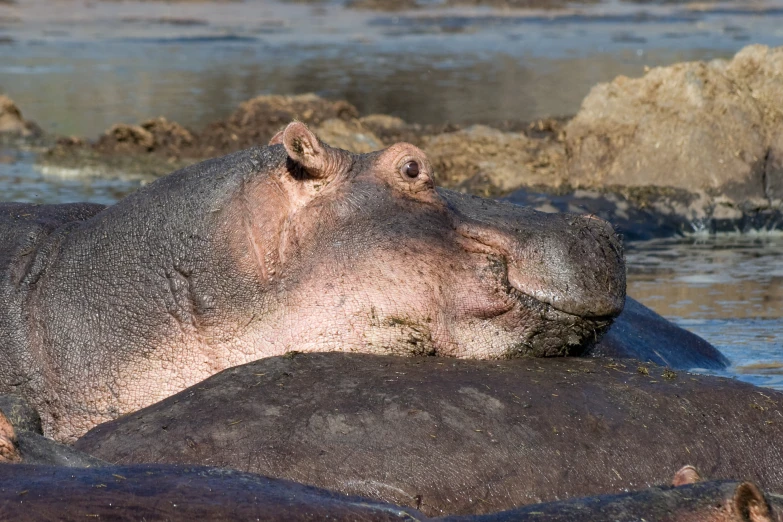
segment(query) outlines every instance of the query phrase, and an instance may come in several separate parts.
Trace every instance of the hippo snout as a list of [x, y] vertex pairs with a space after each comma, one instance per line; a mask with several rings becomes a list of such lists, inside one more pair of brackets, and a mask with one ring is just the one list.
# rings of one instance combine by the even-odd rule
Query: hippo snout
[[621, 240], [610, 223], [591, 215], [555, 214], [546, 216], [550, 221], [549, 226], [540, 228], [541, 237], [518, 237], [508, 261], [510, 284], [519, 291], [566, 313], [587, 318], [613, 318], [620, 314], [624, 306], [626, 285], [624, 256]]
[[459, 234], [481, 244], [504, 259], [507, 267], [508, 283], [519, 292], [568, 314], [588, 319], [611, 319], [619, 315], [624, 306], [626, 285], [624, 255], [621, 240], [609, 223], [595, 216], [572, 214], [549, 214], [503, 202], [491, 201], [441, 190], [442, 195], [455, 215], [455, 228]]

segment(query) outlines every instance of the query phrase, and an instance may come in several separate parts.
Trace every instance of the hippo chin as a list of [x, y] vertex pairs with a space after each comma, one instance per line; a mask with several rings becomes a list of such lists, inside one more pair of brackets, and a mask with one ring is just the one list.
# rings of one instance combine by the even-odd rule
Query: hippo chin
[[409, 355], [440, 355], [463, 358], [500, 358], [521, 355], [549, 356], [579, 353], [596, 340], [621, 311], [626, 294], [622, 245], [610, 225], [597, 218], [566, 214], [549, 215], [512, 205], [435, 189], [430, 164], [422, 151], [404, 142], [375, 153], [356, 155], [324, 145], [302, 124], [295, 121], [278, 134], [267, 148], [254, 148], [182, 169], [149, 185], [110, 208], [84, 204], [51, 206], [0, 204], [0, 296], [0, 391], [27, 396], [41, 413], [46, 433], [60, 440], [72, 440], [99, 423], [156, 402], [231, 366], [291, 351], [343, 351]]

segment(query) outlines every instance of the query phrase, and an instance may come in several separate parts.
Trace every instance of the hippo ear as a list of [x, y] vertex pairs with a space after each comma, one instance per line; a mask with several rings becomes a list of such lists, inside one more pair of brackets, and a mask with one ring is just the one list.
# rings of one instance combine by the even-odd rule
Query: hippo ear
[[754, 522], [772, 522], [770, 508], [766, 499], [756, 485], [751, 482], [742, 482], [735, 490], [733, 498], [733, 505], [736, 515], [739, 515], [738, 520]]
[[695, 467], [690, 465], [686, 465], [676, 472], [672, 481], [672, 485], [676, 487], [701, 482], [702, 479]]
[[9, 463], [20, 462], [21, 460], [16, 444], [16, 438], [15, 431], [12, 425], [2, 412], [0, 412], [0, 463]]
[[[331, 149], [321, 143], [316, 136], [303, 123], [296, 121], [289, 124], [282, 132], [281, 140], [290, 158], [300, 165], [312, 177], [318, 179], [328, 178], [332, 173], [328, 169], [331, 165], [330, 156]], [[272, 140], [278, 139], [279, 133]]]

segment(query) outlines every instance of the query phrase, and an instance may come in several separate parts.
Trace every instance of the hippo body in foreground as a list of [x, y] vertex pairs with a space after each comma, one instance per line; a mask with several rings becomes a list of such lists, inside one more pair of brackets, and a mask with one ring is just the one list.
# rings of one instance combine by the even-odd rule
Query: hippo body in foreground
[[8, 204], [0, 206], [0, 391], [28, 397], [41, 414], [46, 433], [59, 440], [72, 440], [99, 423], [156, 402], [228, 367], [291, 351], [353, 351], [404, 355], [419, 354], [482, 358], [579, 353], [598, 338], [622, 309], [626, 291], [621, 242], [609, 224], [594, 217], [563, 214], [549, 215], [511, 205], [434, 189], [429, 162], [418, 148], [402, 143], [376, 153], [357, 155], [322, 144], [302, 123], [291, 123], [268, 147], [251, 149], [182, 169], [153, 183], [103, 211], [89, 205], [42, 207]]
[[83, 520], [88, 517], [116, 520], [201, 520], [309, 520], [374, 521], [511, 522], [538, 522], [542, 520], [557, 522], [635, 522], [641, 520], [655, 520], [659, 522], [781, 522], [781, 500], [773, 495], [765, 495], [751, 482], [719, 481], [693, 484], [679, 487], [659, 487], [613, 496], [574, 499], [567, 501], [537, 505], [481, 516], [460, 516], [432, 519], [415, 510], [251, 474], [215, 468], [161, 465], [118, 466], [95, 469], [73, 469], [43, 466], [15, 465], [0, 465], [0, 517], [4, 520]]
[[364, 354], [320, 353], [273, 357], [230, 369], [153, 406], [96, 427], [75, 443], [76, 449], [113, 463], [179, 463], [227, 467], [286, 479], [420, 509], [428, 515], [489, 513], [522, 505], [587, 495], [612, 494], [670, 482], [672, 470], [690, 462], [713, 479], [749, 479], [774, 492], [783, 492], [783, 394], [728, 379], [671, 371], [633, 361], [592, 358], [552, 358], [487, 361], [379, 356]]
[[101, 460], [79, 451], [68, 445], [59, 443], [43, 436], [41, 421], [38, 415], [23, 398], [9, 395], [0, 395], [0, 463], [20, 463], [67, 467], [98, 467], [108, 464]]

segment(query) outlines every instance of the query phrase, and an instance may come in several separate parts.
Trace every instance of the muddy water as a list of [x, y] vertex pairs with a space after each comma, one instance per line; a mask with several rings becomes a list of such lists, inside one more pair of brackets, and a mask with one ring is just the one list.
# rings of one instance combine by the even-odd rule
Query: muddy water
[[[26, 0], [10, 5], [0, 2], [0, 88], [18, 103], [26, 116], [52, 132], [94, 137], [115, 122], [134, 123], [160, 114], [196, 129], [228, 115], [239, 102], [259, 94], [314, 92], [351, 101], [362, 113], [379, 112], [396, 115], [413, 122], [497, 122], [576, 113], [581, 100], [594, 84], [621, 75], [640, 76], [645, 66], [729, 56], [748, 43], [783, 45], [783, 1], [633, 3], [614, 0], [556, 10], [429, 9], [398, 13], [345, 10], [338, 1], [292, 4], [259, 0], [225, 4], [184, 4], [58, 0]], [[633, 244], [629, 251], [629, 294], [714, 343], [735, 362], [729, 374], [763, 385], [783, 388], [783, 281], [781, 236], [694, 238]], [[93, 177], [77, 170], [53, 176], [35, 167], [35, 151], [0, 150], [0, 200], [52, 203], [84, 200], [111, 204], [148, 181], [119, 174], [110, 178]]]

